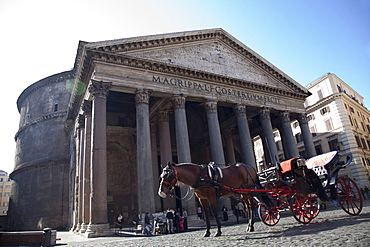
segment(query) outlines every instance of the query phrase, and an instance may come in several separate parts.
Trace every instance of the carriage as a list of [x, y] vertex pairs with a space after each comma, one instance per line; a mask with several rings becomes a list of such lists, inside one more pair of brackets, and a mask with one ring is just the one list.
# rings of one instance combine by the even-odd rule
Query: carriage
[[348, 155], [346, 162], [341, 161], [341, 155], [336, 151], [325, 153], [306, 160], [299, 157], [284, 161], [274, 167], [269, 168], [259, 173], [259, 179], [274, 203], [274, 206], [269, 207], [262, 203], [259, 203], [258, 212], [261, 221], [267, 225], [272, 226], [278, 223], [282, 212], [287, 210], [291, 211], [295, 219], [300, 222], [306, 224], [308, 223], [320, 213], [320, 203], [326, 203], [330, 200], [339, 204], [342, 209], [347, 213], [351, 215], [357, 215], [362, 211], [363, 199], [359, 189], [355, 182], [347, 176], [338, 176], [339, 171], [346, 168], [352, 161], [352, 156]]
[[[328, 153], [316, 156], [308, 160], [298, 157], [284, 161], [259, 173], [251, 166], [241, 163], [220, 168], [211, 164], [207, 165], [199, 165], [190, 163], [174, 164], [169, 163], [163, 169], [158, 194], [163, 198], [172, 193], [175, 186], [180, 182], [194, 189], [194, 193], [197, 197], [205, 212], [206, 220], [206, 230], [204, 237], [210, 236], [210, 211], [217, 217], [217, 199], [238, 195], [244, 203], [249, 217], [247, 228], [247, 232], [254, 232], [253, 208], [254, 200], [258, 200], [258, 210], [260, 219], [268, 226], [276, 225], [280, 219], [282, 211], [290, 210], [297, 221], [307, 224], [320, 213], [320, 205], [318, 201], [328, 202], [330, 199], [338, 202], [345, 212], [352, 215], [358, 215], [362, 209], [363, 199], [359, 189], [353, 180], [346, 176], [339, 177], [337, 173], [351, 163], [353, 157], [347, 156], [347, 163], [340, 161], [340, 154], [336, 151]], [[215, 217], [218, 230], [214, 236], [221, 236], [221, 224], [219, 218]]]

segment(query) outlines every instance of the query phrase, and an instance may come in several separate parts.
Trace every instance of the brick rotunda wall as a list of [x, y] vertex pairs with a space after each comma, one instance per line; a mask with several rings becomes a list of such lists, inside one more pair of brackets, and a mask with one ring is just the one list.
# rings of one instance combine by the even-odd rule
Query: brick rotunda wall
[[16, 145], [15, 168], [10, 177], [14, 180], [8, 214], [8, 222], [10, 230], [36, 230], [48, 227], [55, 229], [66, 229], [68, 222], [68, 197], [69, 175], [69, 138], [64, 129], [68, 104], [70, 97], [69, 88], [73, 78], [72, 72], [68, 71], [45, 78], [33, 84], [24, 90], [18, 99], [17, 103], [20, 114], [20, 120], [19, 129], [15, 136]]

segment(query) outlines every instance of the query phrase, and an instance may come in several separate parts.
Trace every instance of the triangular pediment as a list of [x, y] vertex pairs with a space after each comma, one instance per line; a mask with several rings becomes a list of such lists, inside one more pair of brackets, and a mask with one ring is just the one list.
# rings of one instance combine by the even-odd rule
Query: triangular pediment
[[87, 48], [119, 55], [124, 55], [141, 59], [148, 60], [204, 72], [244, 81], [251, 83], [279, 89], [290, 92], [307, 94], [308, 91], [302, 86], [259, 55], [230, 35], [222, 29], [205, 30], [147, 36], [117, 40], [91, 43], [87, 44]]

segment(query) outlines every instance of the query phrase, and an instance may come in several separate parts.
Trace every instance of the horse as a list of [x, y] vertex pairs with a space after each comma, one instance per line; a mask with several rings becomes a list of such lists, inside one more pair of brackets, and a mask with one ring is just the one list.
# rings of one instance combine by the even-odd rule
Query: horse
[[[205, 213], [206, 221], [206, 231], [203, 237], [210, 237], [210, 208], [216, 220], [218, 229], [218, 230], [215, 236], [219, 236], [222, 234], [220, 221], [218, 217], [217, 208], [217, 202], [218, 198], [226, 198], [237, 194], [232, 191], [233, 188], [254, 189], [258, 184], [261, 188], [256, 171], [253, 167], [242, 163], [238, 163], [234, 165], [218, 168], [213, 170], [208, 166], [189, 163], [173, 164], [169, 162], [165, 168], [164, 166], [161, 176], [161, 180], [158, 193], [160, 197], [165, 198], [174, 188], [180, 182], [193, 188], [194, 188], [194, 193], [197, 197]], [[253, 209], [254, 205], [253, 201], [254, 199], [252, 194], [242, 193], [244, 194], [239, 194], [244, 204], [249, 216], [249, 219], [247, 227], [247, 232], [253, 232], [254, 228]], [[214, 172], [212, 176], [212, 171], [221, 171], [219, 172]], [[217, 181], [215, 180], [214, 176], [218, 177]], [[231, 190], [225, 189], [226, 187], [231, 188]]]

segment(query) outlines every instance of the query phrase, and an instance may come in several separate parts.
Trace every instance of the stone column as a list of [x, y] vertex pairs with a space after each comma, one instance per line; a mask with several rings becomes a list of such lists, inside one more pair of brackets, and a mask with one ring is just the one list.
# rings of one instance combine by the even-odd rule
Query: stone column
[[[179, 163], [191, 163], [191, 157], [189, 139], [187, 122], [185, 106], [186, 96], [181, 94], [182, 95], [174, 95], [172, 99], [172, 105], [173, 103], [175, 121], [176, 139], [176, 145], [178, 160]], [[182, 200], [182, 207], [186, 209], [189, 215], [196, 214], [196, 204], [194, 200]], [[186, 195], [189, 190], [189, 186], [181, 186], [180, 189], [181, 196]]]
[[86, 232], [88, 225], [90, 222], [90, 200], [91, 186], [90, 182], [91, 170], [90, 172], [91, 166], [91, 138], [92, 116], [92, 106], [91, 101], [84, 100], [82, 105], [82, 109], [84, 114], [84, 126], [85, 124], [84, 133], [84, 143], [85, 141], [84, 148], [85, 148], [84, 155], [83, 166], [84, 164], [83, 172], [84, 170], [83, 183], [83, 204], [82, 223], [80, 232], [82, 233]]
[[77, 127], [75, 131], [74, 136], [76, 142], [75, 149], [76, 150], [75, 157], [75, 165], [76, 163], [75, 170], [74, 188], [74, 192], [73, 219], [73, 225], [71, 229], [72, 231], [77, 232], [80, 230], [79, 213], [79, 188], [80, 170], [79, 166], [80, 166], [80, 138], [80, 134], [81, 130], [77, 124]]
[[178, 160], [179, 163], [187, 163], [191, 162], [191, 157], [189, 140], [188, 131], [187, 121], [185, 108], [185, 104], [186, 96], [182, 95], [176, 95], [172, 98], [172, 102], [174, 109], [175, 122], [176, 136], [176, 140]]
[[78, 170], [78, 175], [79, 173], [78, 180], [78, 205], [77, 209], [78, 213], [77, 214], [77, 218], [78, 222], [77, 227], [75, 230], [77, 232], [81, 232], [81, 230], [83, 222], [83, 206], [84, 202], [83, 197], [83, 188], [84, 168], [84, 163], [83, 165], [84, 157], [84, 127], [85, 129], [84, 120], [84, 116], [79, 114], [78, 118], [79, 138], [79, 143]]
[[259, 114], [263, 131], [264, 136], [266, 143], [268, 147], [268, 150], [263, 150], [265, 151], [265, 155], [269, 155], [272, 164], [275, 165], [277, 162], [278, 157], [277, 152], [275, 141], [274, 139], [272, 126], [270, 116], [270, 110], [267, 108], [263, 108], [259, 110]]
[[155, 183], [157, 178], [159, 182], [159, 177], [160, 176], [159, 171], [158, 157], [157, 150], [157, 135], [156, 137], [157, 131], [156, 132], [157, 123], [155, 122], [151, 122], [150, 125], [150, 130], [151, 134], [150, 137], [151, 143], [152, 163], [153, 167], [154, 191], [155, 208], [155, 212], [158, 212], [162, 210], [161, 203], [162, 198], [158, 196], [157, 192], [159, 188], [159, 183], [160, 182]]
[[240, 139], [242, 160], [243, 162], [256, 168], [256, 160], [253, 147], [253, 142], [250, 133], [248, 121], [246, 114], [246, 106], [238, 103], [234, 109], [237, 117], [237, 121]]
[[[160, 158], [161, 166], [165, 167], [167, 164], [167, 162], [172, 162], [172, 149], [171, 145], [170, 126], [169, 124], [170, 112], [169, 110], [158, 111], [158, 128], [159, 132], [160, 154]], [[171, 197], [172, 198], [166, 198], [164, 201], [165, 209], [171, 208], [175, 209], [176, 207], [176, 203], [175, 198]], [[158, 194], [157, 197], [159, 197]], [[158, 187], [157, 190], [158, 192]]]
[[107, 214], [107, 148], [106, 125], [106, 104], [107, 96], [112, 83], [92, 80], [88, 90], [93, 94], [92, 106], [92, 120], [91, 143], [91, 173], [90, 179], [91, 183], [90, 202], [90, 221], [87, 229], [85, 233], [86, 237], [91, 237], [106, 236], [111, 234], [110, 232]]
[[294, 138], [291, 126], [290, 115], [288, 111], [283, 111], [285, 112], [280, 112], [280, 118], [283, 131], [282, 130], [283, 136], [283, 137], [285, 140], [286, 146], [288, 150], [287, 151], [288, 157], [286, 157], [286, 159], [290, 159], [296, 157], [300, 156], [299, 155], [296, 145], [296, 142]]
[[138, 195], [139, 213], [141, 214], [146, 212], [153, 213], [155, 212], [155, 205], [153, 189], [152, 156], [151, 149], [150, 130], [149, 111], [149, 107], [150, 91], [145, 89], [138, 89], [135, 96], [136, 110], [136, 120], [137, 142], [137, 155]]
[[[210, 143], [212, 159], [216, 165], [221, 167], [225, 166], [225, 160], [224, 155], [221, 135], [219, 123], [218, 118], [217, 106], [217, 102], [213, 101], [209, 101], [204, 104], [206, 109]], [[230, 211], [231, 205], [230, 199], [226, 198], [220, 198], [218, 201], [218, 210], [220, 213], [224, 204]]]
[[169, 121], [170, 115], [170, 111], [166, 110], [162, 111], [158, 111], [158, 123], [159, 131], [160, 151], [160, 155], [161, 165], [165, 167], [168, 162], [172, 162], [172, 152], [171, 143], [170, 130]]
[[232, 137], [232, 129], [225, 129], [223, 132], [225, 141], [226, 151], [226, 158], [227, 156], [226, 162], [230, 164], [235, 164], [236, 162], [236, 160], [235, 155], [233, 142]]
[[302, 113], [298, 119], [298, 123], [299, 122], [302, 134], [306, 152], [308, 156], [307, 158], [309, 158], [317, 155], [314, 145], [312, 135], [309, 128], [306, 114], [304, 113], [303, 115]]
[[209, 101], [205, 103], [204, 104], [207, 114], [207, 118], [210, 142], [212, 158], [213, 161], [218, 165], [224, 166], [225, 162], [224, 154], [221, 135], [219, 123], [218, 119], [217, 106], [217, 102], [211, 101]]

